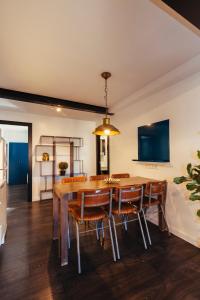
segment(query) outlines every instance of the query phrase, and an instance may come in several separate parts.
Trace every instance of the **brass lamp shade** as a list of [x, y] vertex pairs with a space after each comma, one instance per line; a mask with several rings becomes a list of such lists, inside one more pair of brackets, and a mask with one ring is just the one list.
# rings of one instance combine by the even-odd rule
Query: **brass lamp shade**
[[93, 133], [93, 134], [101, 136], [108, 136], [119, 135], [120, 133], [120, 132], [117, 128], [110, 124], [110, 118], [106, 117], [104, 118], [103, 119], [103, 124], [97, 127]]

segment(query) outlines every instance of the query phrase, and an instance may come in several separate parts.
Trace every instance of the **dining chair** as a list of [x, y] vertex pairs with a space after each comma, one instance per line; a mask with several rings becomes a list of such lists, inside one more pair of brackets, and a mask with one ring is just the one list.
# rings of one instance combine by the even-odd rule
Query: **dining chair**
[[[61, 182], [62, 184], [66, 184], [76, 182], [83, 182], [87, 181], [87, 176], [78, 176], [74, 177], [67, 177], [62, 179]], [[72, 207], [77, 205], [77, 199], [75, 199], [76, 195], [76, 193], [73, 193], [72, 197], [73, 198], [69, 200], [68, 207], [69, 212], [71, 211]]]
[[[140, 216], [141, 211], [142, 213], [143, 205], [143, 186], [141, 185], [131, 185], [133, 186], [116, 187], [115, 192], [116, 192], [115, 197], [115, 201], [113, 202], [112, 213], [112, 220], [116, 245], [117, 254], [117, 258], [120, 259], [119, 247], [117, 235], [116, 226], [122, 224], [124, 225], [126, 230], [127, 230], [127, 222], [131, 222], [137, 220], [139, 221], [139, 224], [142, 237], [145, 249], [147, 249], [147, 246], [143, 228]], [[122, 217], [122, 222], [120, 222], [116, 223], [115, 218], [116, 217]], [[132, 219], [127, 219], [131, 216], [129, 215], [133, 215]]]
[[118, 174], [112, 174], [112, 176], [110, 177], [115, 178], [120, 178], [118, 179], [123, 178], [130, 178], [130, 174], [128, 173], [120, 173]]
[[[143, 204], [143, 208], [142, 212], [144, 217], [144, 219], [146, 219], [145, 217], [147, 209], [154, 206], [158, 206], [159, 211], [161, 212], [165, 222], [166, 228], [169, 234], [170, 234], [169, 228], [167, 222], [165, 212], [165, 204], [164, 202], [166, 197], [167, 191], [167, 181], [165, 180], [161, 181], [153, 182], [148, 182], [146, 185], [145, 190]], [[151, 245], [151, 240], [150, 243]]]
[[[102, 235], [104, 235], [104, 220], [108, 219], [108, 224], [112, 248], [113, 260], [116, 261], [116, 255], [115, 253], [113, 237], [111, 225], [112, 198], [112, 189], [108, 187], [109, 188], [79, 190], [78, 197], [79, 206], [72, 209], [72, 215], [75, 221], [76, 227], [77, 252], [78, 268], [78, 273], [81, 274], [81, 266], [80, 243], [80, 234], [83, 234], [89, 231], [94, 231], [97, 229], [92, 229], [86, 230], [80, 231], [80, 225], [86, 222], [97, 222], [101, 224], [100, 226]], [[105, 211], [104, 206], [108, 207], [108, 213]]]
[[90, 181], [101, 180], [103, 180], [109, 177], [109, 174], [100, 174], [102, 175], [98, 175], [90, 176]]
[[[68, 177], [62, 178], [61, 183], [63, 184], [67, 184], [75, 182], [83, 182], [87, 181], [87, 176], [77, 176], [73, 177]], [[77, 204], [76, 193], [73, 193], [72, 195], [72, 199], [69, 200], [68, 205], [68, 215], [69, 213], [68, 217], [69, 219], [70, 212], [71, 214], [73, 208], [77, 206], [78, 202]], [[70, 226], [68, 226], [68, 248], [70, 248]], [[69, 223], [70, 225], [70, 222]]]

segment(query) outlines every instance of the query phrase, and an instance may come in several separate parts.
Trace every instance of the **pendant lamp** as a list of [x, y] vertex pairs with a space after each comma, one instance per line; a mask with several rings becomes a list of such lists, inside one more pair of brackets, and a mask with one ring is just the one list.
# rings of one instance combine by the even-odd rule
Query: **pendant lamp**
[[105, 93], [104, 100], [105, 98], [106, 110], [106, 115], [103, 119], [103, 124], [97, 127], [93, 133], [93, 134], [101, 136], [108, 136], [119, 135], [120, 133], [120, 131], [114, 126], [110, 123], [110, 119], [108, 116], [108, 106], [107, 99], [108, 95], [107, 80], [111, 77], [111, 73], [109, 72], [104, 72], [100, 75], [105, 79], [105, 90], [104, 88]]

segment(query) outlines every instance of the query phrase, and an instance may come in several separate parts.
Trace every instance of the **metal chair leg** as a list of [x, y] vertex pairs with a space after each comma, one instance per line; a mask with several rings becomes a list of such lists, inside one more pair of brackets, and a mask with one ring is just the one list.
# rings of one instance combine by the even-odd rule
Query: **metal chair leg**
[[137, 213], [138, 218], [141, 232], [142, 236], [145, 249], [147, 249], [147, 246], [145, 238], [143, 229], [140, 217], [139, 213]]
[[146, 217], [143, 209], [142, 208], [142, 212], [145, 225], [148, 238], [150, 246], [151, 245], [152, 245], [150, 234], [148, 226], [146, 219]]
[[167, 223], [164, 209], [161, 203], [160, 207], [164, 218], [167, 230], [169, 235], [171, 235], [170, 231], [169, 230], [168, 224]]
[[99, 232], [99, 225], [97, 220], [96, 223], [96, 236], [98, 241], [100, 239]]
[[114, 234], [116, 246], [117, 254], [117, 258], [120, 259], [119, 247], [118, 242], [117, 234], [116, 230], [116, 226], [114, 216], [112, 216], [112, 220], [113, 224]]
[[127, 224], [127, 216], [125, 215], [123, 215], [123, 220], [125, 231], [129, 230], [128, 229]]
[[80, 244], [79, 229], [79, 225], [77, 221], [76, 222], [76, 230], [77, 246], [77, 250], [78, 266], [78, 274], [81, 274], [81, 266], [80, 251]]
[[112, 230], [111, 225], [110, 217], [109, 216], [108, 220], [110, 235], [111, 242], [113, 255], [113, 259], [116, 263], [116, 257], [114, 245], [113, 238]]
[[104, 226], [103, 221], [102, 219], [101, 226], [102, 238], [104, 239], [105, 236], [104, 231]]
[[70, 235], [70, 226], [68, 222], [68, 234], [67, 232], [68, 236], [68, 248], [69, 250], [71, 246]]

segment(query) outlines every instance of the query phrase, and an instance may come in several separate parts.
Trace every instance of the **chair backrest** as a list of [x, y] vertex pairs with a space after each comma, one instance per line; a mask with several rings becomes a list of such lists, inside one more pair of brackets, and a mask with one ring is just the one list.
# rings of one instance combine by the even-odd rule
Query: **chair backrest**
[[66, 184], [64, 183], [79, 182], [83, 182], [87, 181], [87, 176], [77, 176], [75, 177], [67, 177], [62, 179], [61, 182], [61, 183]]
[[111, 213], [112, 207], [112, 188], [106, 187], [107, 188], [95, 189], [88, 189], [80, 190], [78, 193], [78, 202], [80, 203], [81, 209], [81, 218], [83, 218], [84, 214], [84, 209], [87, 208], [96, 207], [100, 207], [105, 205], [109, 205], [109, 214]]
[[149, 182], [146, 184], [145, 191], [145, 196], [148, 197], [149, 205], [155, 200], [155, 198], [161, 202], [159, 203], [163, 203], [164, 200], [166, 196], [167, 190], [167, 181], [165, 180], [163, 181], [153, 182]]
[[167, 181], [165, 180], [161, 181], [153, 182], [149, 182], [146, 184], [145, 191], [145, 195], [149, 197], [162, 195], [166, 193], [167, 189]]
[[130, 178], [130, 174], [128, 173], [123, 173], [119, 174], [112, 174], [112, 176], [110, 177], [115, 178]]
[[98, 175], [90, 176], [90, 181], [101, 180], [103, 180], [110, 177], [109, 176], [108, 174], [100, 174], [102, 175]]
[[117, 187], [116, 189], [115, 200], [118, 202], [119, 206], [119, 210], [120, 212], [122, 202], [123, 203], [128, 203], [126, 202], [133, 203], [134, 203], [138, 205], [140, 210], [142, 209], [143, 199], [143, 186], [141, 185], [128, 185], [130, 186]]

